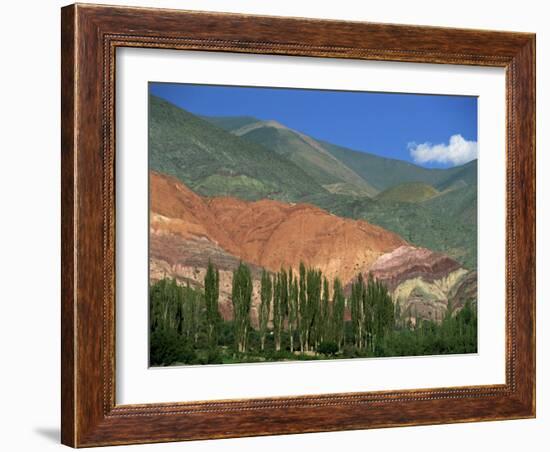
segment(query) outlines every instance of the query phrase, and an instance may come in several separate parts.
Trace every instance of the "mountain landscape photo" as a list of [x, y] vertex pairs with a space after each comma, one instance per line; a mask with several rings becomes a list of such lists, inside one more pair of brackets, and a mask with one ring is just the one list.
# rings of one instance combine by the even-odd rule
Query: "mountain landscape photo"
[[149, 89], [149, 242], [150, 364], [154, 366], [473, 353], [477, 352], [477, 100], [455, 96], [405, 95], [151, 83]]

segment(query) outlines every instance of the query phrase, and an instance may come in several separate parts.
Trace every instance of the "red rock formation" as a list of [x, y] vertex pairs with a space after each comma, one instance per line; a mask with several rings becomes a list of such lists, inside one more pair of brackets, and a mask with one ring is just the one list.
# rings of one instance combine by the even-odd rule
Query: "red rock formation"
[[431, 282], [442, 278], [461, 267], [459, 263], [445, 255], [428, 250], [429, 249], [410, 246], [402, 246], [382, 256], [376, 260], [370, 269], [371, 274], [377, 279], [385, 283], [391, 291], [404, 281], [416, 278], [422, 278], [423, 280]]
[[153, 172], [150, 175], [150, 279], [156, 280], [166, 276], [174, 277], [183, 283], [188, 282], [195, 287], [202, 287], [205, 269], [210, 260], [220, 269], [220, 301], [222, 314], [226, 319], [231, 318], [231, 273], [241, 259], [250, 265], [254, 281], [253, 311], [252, 320], [256, 325], [259, 300], [259, 278], [262, 267], [277, 272], [281, 267], [297, 269], [300, 262], [320, 270], [330, 279], [338, 276], [347, 287], [359, 272], [372, 275], [386, 284], [400, 306], [404, 319], [426, 318], [438, 321], [442, 319], [449, 305], [453, 311], [461, 308], [467, 299], [477, 299], [477, 277], [445, 255], [409, 245], [398, 235], [363, 221], [338, 217], [310, 204], [294, 204], [271, 200], [250, 202], [230, 197], [202, 198], [175, 178]]
[[358, 272], [367, 270], [378, 257], [406, 243], [397, 235], [365, 221], [340, 218], [310, 204], [293, 204], [270, 200], [251, 202], [229, 197], [207, 198], [200, 197], [174, 178], [152, 172], [150, 176], [151, 198], [151, 247], [154, 258], [166, 261], [174, 265], [189, 253], [181, 246], [177, 250], [173, 242], [177, 239], [216, 247], [239, 259], [276, 272], [281, 266], [297, 268], [300, 262], [319, 269], [329, 278], [338, 276], [345, 282], [349, 282]]
[[438, 322], [442, 320], [449, 309], [453, 314], [463, 307], [467, 300], [477, 303], [477, 274], [461, 267], [459, 263], [442, 254], [433, 252], [427, 249], [410, 246], [402, 246], [389, 253], [383, 255], [371, 266], [370, 273], [373, 277], [385, 284], [392, 294], [395, 303], [399, 303], [403, 320], [415, 322], [417, 318], [433, 320]]

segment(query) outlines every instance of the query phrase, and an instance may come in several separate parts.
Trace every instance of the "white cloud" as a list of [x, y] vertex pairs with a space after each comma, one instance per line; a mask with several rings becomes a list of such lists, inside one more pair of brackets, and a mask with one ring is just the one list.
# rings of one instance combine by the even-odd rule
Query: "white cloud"
[[443, 143], [434, 145], [428, 142], [421, 144], [414, 143], [409, 143], [408, 146], [411, 156], [415, 162], [421, 164], [430, 162], [434, 162], [444, 164], [461, 165], [477, 158], [477, 142], [465, 140], [459, 133], [450, 137], [448, 145]]

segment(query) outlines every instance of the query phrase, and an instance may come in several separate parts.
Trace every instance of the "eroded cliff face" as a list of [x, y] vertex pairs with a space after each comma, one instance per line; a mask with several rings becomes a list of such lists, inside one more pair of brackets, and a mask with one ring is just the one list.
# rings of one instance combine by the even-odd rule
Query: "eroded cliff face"
[[232, 316], [231, 293], [232, 272], [242, 260], [250, 266], [254, 283], [252, 318], [253, 324], [257, 324], [257, 308], [259, 304], [259, 281], [262, 267], [274, 273], [283, 267], [297, 269], [301, 261], [307, 266], [320, 269], [329, 280], [339, 277], [344, 285], [349, 285], [358, 273], [371, 274], [385, 283], [400, 306], [404, 319], [426, 318], [440, 321], [450, 305], [452, 310], [460, 309], [467, 299], [477, 298], [477, 278], [445, 255], [409, 245], [398, 235], [364, 221], [338, 217], [310, 204], [293, 204], [270, 200], [250, 202], [230, 197], [206, 198], [199, 196], [174, 178], [151, 171], [150, 176], [151, 203], [150, 222], [150, 279], [154, 281], [167, 276], [196, 287], [202, 287], [209, 260], [220, 269], [220, 305], [223, 317], [229, 320]]
[[462, 308], [468, 300], [477, 303], [477, 274], [461, 267], [457, 262], [442, 254], [433, 252], [427, 249], [404, 245], [382, 256], [370, 267], [370, 272], [373, 277], [385, 283], [392, 294], [394, 302], [399, 304], [402, 320], [415, 323], [417, 319], [427, 319], [439, 322], [443, 319], [448, 310], [453, 314]]

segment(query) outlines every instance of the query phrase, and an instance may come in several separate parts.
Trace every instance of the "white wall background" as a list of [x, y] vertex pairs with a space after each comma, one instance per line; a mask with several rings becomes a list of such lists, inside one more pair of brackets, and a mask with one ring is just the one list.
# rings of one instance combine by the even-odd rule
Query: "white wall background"
[[[2, 7], [0, 88], [1, 162], [0, 190], [2, 213], [0, 224], [0, 273], [4, 287], [0, 299], [1, 370], [0, 377], [0, 449], [10, 451], [41, 451], [62, 449], [59, 444], [60, 292], [60, 245], [59, 72], [59, 43], [60, 8], [65, 2], [28, 0], [7, 2]], [[542, 179], [550, 165], [550, 155], [545, 151], [550, 145], [550, 132], [541, 126], [550, 122], [550, 91], [550, 36], [544, 2], [533, 0], [514, 1], [502, 0], [481, 1], [464, 0], [460, 2], [389, 0], [383, 2], [279, 0], [275, 3], [256, 0], [159, 0], [113, 0], [119, 4], [280, 15], [537, 32], [537, 86], [538, 206], [538, 385], [538, 416], [536, 420], [513, 421], [331, 433], [123, 447], [115, 450], [253, 451], [306, 450], [359, 450], [456, 451], [489, 449], [501, 452], [521, 450], [542, 451], [549, 447], [543, 443], [550, 428], [550, 381], [547, 373], [550, 354], [546, 351], [550, 336], [544, 329], [550, 321], [550, 310], [543, 297], [550, 289], [547, 260], [544, 256], [550, 245], [546, 232], [550, 227], [550, 215], [547, 207], [550, 196], [550, 178]]]

